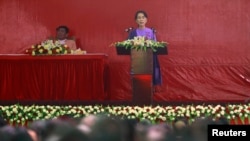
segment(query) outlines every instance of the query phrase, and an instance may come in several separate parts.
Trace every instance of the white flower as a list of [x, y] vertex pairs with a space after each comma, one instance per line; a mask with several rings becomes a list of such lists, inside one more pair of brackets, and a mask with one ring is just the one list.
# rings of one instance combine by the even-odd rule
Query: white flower
[[120, 42], [116, 42], [114, 45], [118, 47], [124, 47], [128, 48], [128, 47], [130, 48], [141, 49], [145, 50], [147, 47], [151, 47], [154, 52], [155, 50], [155, 48], [160, 47], [165, 47], [167, 43], [165, 42], [159, 42], [151, 40], [144, 39], [146, 38], [143, 36], [137, 36], [135, 37], [133, 38], [135, 39], [131, 39]]
[[13, 111], [14, 113], [18, 113], [17, 108], [14, 108]]
[[98, 114], [98, 113], [107, 111], [107, 115], [115, 115], [126, 116], [135, 119], [139, 118], [140, 120], [144, 119], [148, 119], [153, 122], [157, 122], [157, 119], [164, 121], [170, 122], [179, 117], [187, 117], [191, 121], [197, 117], [201, 117], [205, 112], [205, 117], [213, 114], [213, 118], [216, 119], [219, 117], [225, 116], [229, 120], [233, 119], [244, 118], [249, 118], [249, 104], [247, 105], [230, 105], [224, 106], [218, 105], [214, 107], [210, 105], [206, 106], [197, 105], [197, 106], [188, 105], [186, 106], [175, 106], [177, 107], [171, 106], [164, 107], [156, 106], [157, 107], [147, 106], [142, 107], [134, 106], [136, 107], [130, 106], [116, 106], [112, 107], [108, 106], [107, 107], [101, 106], [70, 106], [72, 105], [66, 106], [49, 106], [51, 105], [43, 106], [39, 106], [35, 105], [29, 106], [14, 105], [8, 106], [0, 106], [0, 111], [10, 123], [19, 123], [24, 124], [28, 120], [52, 119], [65, 114], [71, 114], [75, 117], [80, 117], [84, 115], [94, 114]]
[[221, 116], [221, 114], [216, 114], [216, 117], [220, 118]]

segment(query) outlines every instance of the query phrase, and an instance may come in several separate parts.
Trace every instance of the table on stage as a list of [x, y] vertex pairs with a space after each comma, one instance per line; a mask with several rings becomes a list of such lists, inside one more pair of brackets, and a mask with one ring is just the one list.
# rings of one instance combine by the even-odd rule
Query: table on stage
[[77, 101], [100, 100], [105, 100], [105, 88], [104, 84], [105, 78], [105, 68], [107, 64], [107, 55], [103, 54], [68, 55], [39, 56], [22, 55], [15, 54], [11, 55], [0, 55], [0, 101], [69, 101]]

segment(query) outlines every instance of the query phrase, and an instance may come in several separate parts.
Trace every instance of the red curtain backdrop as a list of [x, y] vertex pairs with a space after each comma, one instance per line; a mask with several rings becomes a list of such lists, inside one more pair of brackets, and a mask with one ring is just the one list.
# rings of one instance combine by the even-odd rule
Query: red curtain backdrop
[[125, 29], [129, 27], [136, 27], [134, 19], [134, 15], [136, 11], [141, 9], [147, 11], [148, 15], [148, 27], [154, 27], [157, 31], [157, 39], [169, 42], [169, 54], [165, 56], [159, 56], [163, 78], [163, 84], [160, 88], [160, 91], [153, 96], [156, 101], [180, 102], [185, 101], [243, 101], [250, 97], [250, 29], [250, 0], [218, 0], [214, 1], [202, 0], [159, 0], [155, 1], [149, 0], [108, 0], [104, 1], [96, 0], [76, 0], [72, 1], [64, 0], [0, 0], [0, 54], [12, 54], [21, 53], [33, 44], [45, 39], [50, 36], [55, 35], [55, 28], [59, 25], [66, 25], [70, 27], [70, 34], [76, 37], [78, 47], [83, 49], [90, 53], [104, 53], [108, 54], [109, 66], [109, 78], [105, 85], [109, 87], [108, 100], [131, 100], [132, 95], [131, 88], [131, 79], [129, 74], [130, 62], [129, 56], [118, 56], [114, 48], [109, 46], [112, 42], [124, 40], [127, 36]]

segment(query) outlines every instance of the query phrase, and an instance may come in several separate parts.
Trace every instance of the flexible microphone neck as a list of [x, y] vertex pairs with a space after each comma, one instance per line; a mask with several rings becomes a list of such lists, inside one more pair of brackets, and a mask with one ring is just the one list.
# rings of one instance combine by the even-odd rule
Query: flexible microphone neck
[[126, 28], [125, 31], [125, 32], [129, 32], [128, 33], [134, 29], [133, 27], [128, 27], [130, 28]]
[[154, 34], [156, 33], [156, 29], [152, 27], [153, 28], [151, 28]]

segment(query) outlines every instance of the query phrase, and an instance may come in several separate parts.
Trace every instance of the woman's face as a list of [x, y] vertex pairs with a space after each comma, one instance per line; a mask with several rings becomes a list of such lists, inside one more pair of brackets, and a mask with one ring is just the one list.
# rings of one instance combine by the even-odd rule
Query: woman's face
[[139, 27], [145, 27], [146, 23], [147, 23], [147, 19], [143, 13], [139, 13], [137, 14], [136, 23], [137, 23]]

